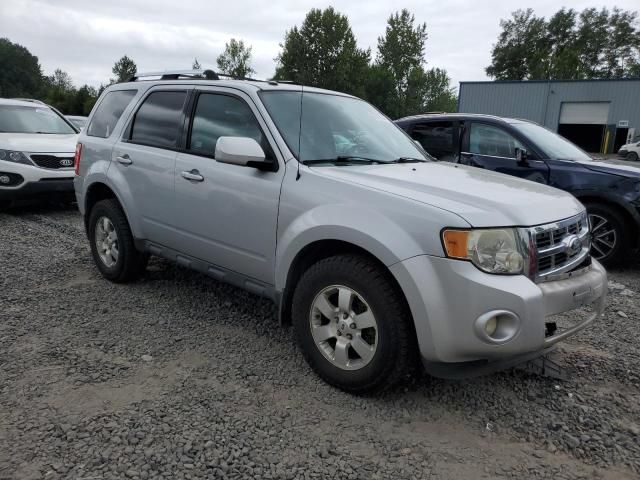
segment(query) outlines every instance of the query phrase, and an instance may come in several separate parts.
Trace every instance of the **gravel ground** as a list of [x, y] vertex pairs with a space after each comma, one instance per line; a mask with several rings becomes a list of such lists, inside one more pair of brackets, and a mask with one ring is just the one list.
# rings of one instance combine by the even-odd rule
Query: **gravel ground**
[[478, 379], [456, 382], [425, 377], [381, 396], [365, 398], [349, 396], [324, 384], [307, 367], [293, 342], [291, 329], [278, 326], [275, 308], [267, 301], [154, 258], [144, 279], [132, 285], [114, 285], [102, 279], [92, 263], [80, 216], [74, 209], [42, 206], [0, 214], [0, 479], [243, 478], [265, 479], [318, 478], [378, 479], [581, 478], [640, 478], [640, 365], [639, 342], [640, 266], [610, 273], [610, 296], [604, 320], [565, 343], [554, 355], [570, 376], [567, 382], [513, 370]]

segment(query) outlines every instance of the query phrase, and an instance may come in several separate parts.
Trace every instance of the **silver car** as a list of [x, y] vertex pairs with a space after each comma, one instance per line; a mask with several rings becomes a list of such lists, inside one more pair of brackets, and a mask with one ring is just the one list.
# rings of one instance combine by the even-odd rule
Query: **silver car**
[[[148, 80], [140, 79], [110, 86], [100, 97], [78, 142], [75, 188], [96, 265], [105, 278], [119, 283], [133, 280], [143, 272], [149, 255], [157, 255], [273, 300], [279, 307], [281, 323], [292, 323], [302, 352], [313, 369], [326, 381], [349, 392], [362, 393], [390, 387], [421, 363], [432, 374], [446, 377], [478, 374], [513, 365], [548, 352], [555, 344], [590, 324], [602, 313], [607, 289], [605, 269], [589, 256], [590, 234], [584, 206], [563, 191], [509, 176], [458, 165], [435, 162], [401, 130], [368, 103], [345, 94], [284, 83], [215, 79], [200, 72], [169, 72]], [[554, 315], [584, 306], [585, 314], [571, 326], [557, 324]]]

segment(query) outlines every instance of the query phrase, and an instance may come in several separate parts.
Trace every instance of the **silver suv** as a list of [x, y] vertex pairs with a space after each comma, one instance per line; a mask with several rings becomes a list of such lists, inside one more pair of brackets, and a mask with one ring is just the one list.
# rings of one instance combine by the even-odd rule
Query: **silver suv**
[[[97, 267], [106, 278], [119, 283], [137, 278], [151, 253], [271, 299], [279, 306], [281, 322], [292, 322], [302, 352], [313, 369], [329, 383], [357, 394], [387, 387], [411, 371], [421, 361], [429, 373], [446, 377], [476, 374], [507, 367], [544, 354], [557, 343], [591, 323], [603, 311], [607, 286], [605, 269], [589, 256], [590, 236], [584, 205], [563, 191], [513, 177], [459, 165], [435, 162], [411, 139], [370, 104], [348, 95], [286, 83], [214, 79], [214, 75], [172, 72], [147, 80], [136, 79], [109, 87], [99, 99], [79, 140], [75, 189]], [[554, 315], [585, 306], [586, 313], [571, 325], [557, 324]]]

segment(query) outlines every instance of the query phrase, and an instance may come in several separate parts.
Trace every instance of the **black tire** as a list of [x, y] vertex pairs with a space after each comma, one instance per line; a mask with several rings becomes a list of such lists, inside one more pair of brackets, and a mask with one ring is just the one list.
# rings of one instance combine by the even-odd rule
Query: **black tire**
[[[148, 255], [138, 251], [135, 247], [132, 233], [125, 215], [118, 201], [114, 199], [107, 199], [98, 202], [94, 205], [89, 214], [88, 233], [93, 258], [96, 265], [103, 276], [112, 282], [123, 283], [137, 279], [145, 270], [148, 260]], [[103, 261], [98, 253], [96, 242], [96, 223], [103, 217], [109, 219], [114, 228], [117, 235], [118, 257], [114, 265], [109, 266]]]
[[637, 153], [635, 152], [628, 152], [626, 156], [626, 160], [631, 161], [638, 161], [639, 157]]
[[0, 201], [0, 212], [6, 211], [7, 210], [12, 206], [12, 202], [3, 200], [4, 201]]
[[[587, 203], [586, 207], [592, 223], [592, 247], [591, 252], [593, 257], [597, 259], [605, 266], [610, 267], [620, 265], [628, 253], [630, 240], [624, 227], [625, 223], [622, 215], [617, 209], [613, 208], [606, 204], [598, 203]], [[611, 230], [615, 231], [615, 240], [614, 247], [605, 253], [607, 253], [603, 258], [602, 253], [607, 246], [599, 242], [598, 235]], [[599, 228], [599, 224], [593, 221], [595, 216], [607, 220], [609, 228]], [[606, 240], [611, 243], [611, 237], [606, 238]]]
[[[293, 324], [298, 343], [306, 360], [315, 372], [328, 383], [350, 393], [359, 394], [378, 392], [396, 385], [399, 381], [416, 373], [418, 366], [418, 349], [411, 316], [407, 304], [397, 286], [392, 281], [388, 272], [366, 256], [350, 254], [344, 254], [323, 259], [309, 268], [303, 275], [295, 289], [292, 302], [292, 312]], [[332, 363], [323, 355], [313, 339], [310, 317], [314, 299], [324, 289], [334, 285], [345, 286], [356, 291], [370, 307], [377, 324], [377, 348], [369, 363], [357, 370], [343, 370]]]

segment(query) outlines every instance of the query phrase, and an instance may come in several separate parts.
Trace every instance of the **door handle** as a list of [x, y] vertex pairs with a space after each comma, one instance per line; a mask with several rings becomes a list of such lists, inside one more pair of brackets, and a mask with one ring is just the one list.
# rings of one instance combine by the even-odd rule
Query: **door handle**
[[181, 172], [181, 176], [186, 179], [191, 181], [200, 182], [204, 181], [204, 177], [200, 174], [198, 170], [194, 169], [190, 171], [183, 171]]
[[132, 164], [132, 161], [127, 153], [122, 155], [116, 156], [115, 158], [117, 162], [124, 165], [128, 165]]

